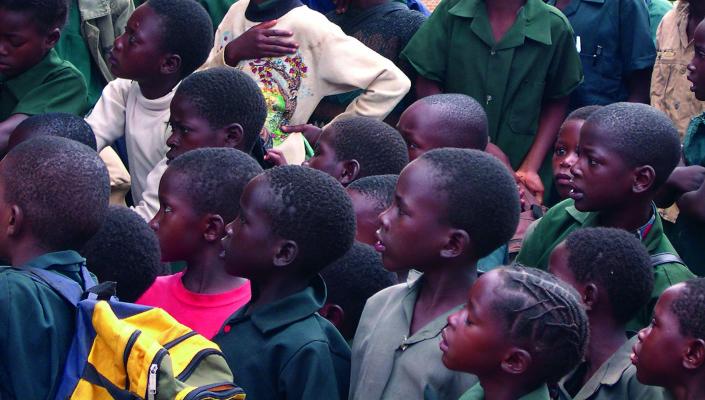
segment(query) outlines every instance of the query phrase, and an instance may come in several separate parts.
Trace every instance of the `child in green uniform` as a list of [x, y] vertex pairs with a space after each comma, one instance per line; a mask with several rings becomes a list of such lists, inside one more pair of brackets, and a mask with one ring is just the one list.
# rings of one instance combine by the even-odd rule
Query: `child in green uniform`
[[561, 12], [539, 0], [449, 0], [441, 2], [427, 21], [418, 31], [401, 54], [417, 71], [416, 94], [421, 97], [443, 92], [468, 94], [484, 106], [488, 116], [490, 141], [499, 147], [508, 157], [518, 176], [540, 201], [545, 187], [550, 181], [550, 166], [547, 157], [567, 110], [568, 96], [582, 81], [582, 68], [569, 23]]
[[651, 325], [639, 332], [638, 341], [633, 348], [631, 360], [636, 367], [638, 380], [645, 384], [665, 387], [674, 400], [705, 399], [705, 315], [703, 315], [703, 301], [705, 301], [705, 278], [697, 278], [673, 286], [667, 289], [658, 300]]
[[463, 395], [459, 400], [491, 400], [500, 399], [545, 400], [550, 399], [547, 383], [552, 383], [575, 367], [584, 355], [588, 337], [588, 322], [577, 293], [548, 273], [532, 268], [504, 267], [491, 271], [481, 276], [469, 292], [467, 305], [448, 317], [448, 325], [443, 331], [440, 345], [444, 365], [450, 369], [469, 372], [477, 375], [479, 382]]
[[68, 8], [65, 0], [1, 0], [0, 5], [0, 45], [3, 50], [0, 56], [0, 151], [4, 151], [10, 135], [16, 126], [29, 116], [54, 111], [81, 114], [87, 110], [87, 89], [84, 79], [78, 70], [68, 62], [61, 59], [54, 48], [61, 35], [61, 30], [66, 20]]
[[107, 170], [95, 151], [73, 140], [57, 137], [40, 137], [31, 139], [15, 147], [0, 163], [0, 259], [12, 267], [0, 268], [0, 367], [0, 399], [52, 399], [61, 383], [58, 378], [61, 374], [73, 336], [76, 309], [50, 287], [33, 279], [15, 268], [34, 267], [62, 274], [82, 285], [91, 278], [85, 268], [85, 259], [76, 252], [100, 227], [108, 211], [109, 183]]
[[[674, 169], [680, 158], [680, 144], [677, 132], [671, 121], [661, 112], [647, 105], [631, 103], [616, 103], [599, 109], [589, 117], [581, 129], [579, 161], [570, 169], [574, 179], [571, 185], [570, 198], [558, 204], [548, 211], [524, 241], [516, 261], [524, 265], [546, 269], [551, 251], [573, 231], [579, 228], [601, 226], [625, 229], [637, 235], [652, 256], [666, 252], [675, 260], [676, 252], [664, 234], [661, 219], [656, 210], [653, 200], [658, 190]], [[655, 301], [663, 290], [670, 285], [694, 277], [684, 264], [676, 262], [665, 262], [654, 266], [654, 288], [649, 302], [627, 325], [627, 329], [635, 331], [648, 324]]]
[[556, 247], [550, 256], [549, 271], [578, 291], [589, 320], [590, 338], [585, 357], [576, 369], [561, 379], [559, 386], [560, 398], [570, 400], [606, 400], [611, 399], [632, 400], [659, 400], [663, 398], [663, 389], [640, 384], [635, 376], [636, 370], [629, 360], [629, 355], [637, 337], [628, 340], [624, 325], [648, 302], [653, 286], [653, 274], [649, 254], [639, 240], [626, 231], [612, 228], [584, 228], [571, 233], [566, 240]]
[[222, 253], [228, 273], [249, 279], [252, 287], [252, 300], [228, 319], [213, 340], [220, 346], [237, 382], [251, 399], [343, 399], [347, 395], [350, 373], [350, 348], [333, 325], [317, 313], [326, 301], [325, 285], [318, 272], [345, 253], [354, 242], [355, 220], [351, 202], [340, 184], [325, 173], [301, 166], [282, 166], [267, 170], [250, 181], [240, 199], [239, 216], [227, 226]]

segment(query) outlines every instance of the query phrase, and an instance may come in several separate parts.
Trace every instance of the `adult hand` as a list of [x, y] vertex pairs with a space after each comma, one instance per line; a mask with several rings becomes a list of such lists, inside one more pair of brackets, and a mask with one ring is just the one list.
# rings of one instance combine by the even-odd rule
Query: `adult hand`
[[252, 27], [226, 45], [224, 57], [227, 65], [233, 66], [237, 65], [240, 61], [268, 57], [280, 57], [295, 53], [299, 45], [290, 38], [294, 35], [291, 31], [278, 29], [271, 29], [277, 24], [276, 20], [270, 21], [266, 21]]
[[697, 165], [691, 166], [676, 167], [667, 180], [667, 185], [680, 193], [684, 193], [698, 190], [705, 180], [705, 167]]
[[274, 148], [272, 148], [267, 150], [266, 154], [264, 156], [264, 160], [271, 162], [274, 166], [282, 166], [288, 164], [286, 158], [281, 150]]
[[316, 143], [318, 142], [322, 133], [322, 129], [314, 125], [310, 124], [302, 124], [298, 125], [285, 125], [281, 126], [280, 130], [286, 133], [291, 133], [298, 132], [302, 133], [311, 146], [315, 148]]
[[525, 170], [521, 170], [516, 171], [516, 177], [528, 190], [535, 197], [538, 204], [543, 204], [544, 187], [540, 177], [536, 171]]

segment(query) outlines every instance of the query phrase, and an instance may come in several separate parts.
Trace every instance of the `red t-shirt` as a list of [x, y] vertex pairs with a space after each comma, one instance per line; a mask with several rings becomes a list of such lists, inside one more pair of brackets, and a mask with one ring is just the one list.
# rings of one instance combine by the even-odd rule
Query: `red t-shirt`
[[238, 287], [227, 292], [216, 294], [203, 294], [191, 292], [184, 287], [182, 280], [183, 271], [172, 275], [158, 277], [150, 287], [135, 303], [139, 304], [162, 308], [175, 318], [179, 322], [191, 328], [208, 339], [212, 338], [218, 331], [226, 319], [250, 300], [251, 296], [251, 289], [249, 281]]

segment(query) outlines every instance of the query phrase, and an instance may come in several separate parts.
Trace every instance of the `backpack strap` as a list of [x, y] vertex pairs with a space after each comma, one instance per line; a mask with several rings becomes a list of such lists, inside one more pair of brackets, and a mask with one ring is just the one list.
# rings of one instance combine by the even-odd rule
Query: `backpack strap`
[[[50, 287], [59, 294], [71, 304], [76, 306], [83, 296], [84, 290], [78, 283], [60, 274], [43, 269], [35, 268], [28, 268], [20, 270], [36, 280], [44, 283]], [[92, 280], [86, 282], [92, 282]]]
[[676, 263], [680, 264], [685, 265], [685, 264], [681, 258], [675, 254], [671, 253], [663, 252], [665, 253], [657, 253], [650, 256], [651, 260], [651, 266], [654, 268], [660, 265], [670, 263]]

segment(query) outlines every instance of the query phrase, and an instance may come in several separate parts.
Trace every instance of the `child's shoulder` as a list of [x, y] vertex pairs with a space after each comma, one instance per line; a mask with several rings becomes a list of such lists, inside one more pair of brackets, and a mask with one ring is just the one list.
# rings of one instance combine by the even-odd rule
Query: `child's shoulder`
[[380, 291], [369, 298], [366, 303], [365, 308], [366, 313], [373, 312], [382, 312], [392, 306], [396, 306], [408, 295], [413, 291], [414, 283], [403, 282], [398, 284], [388, 287]]

